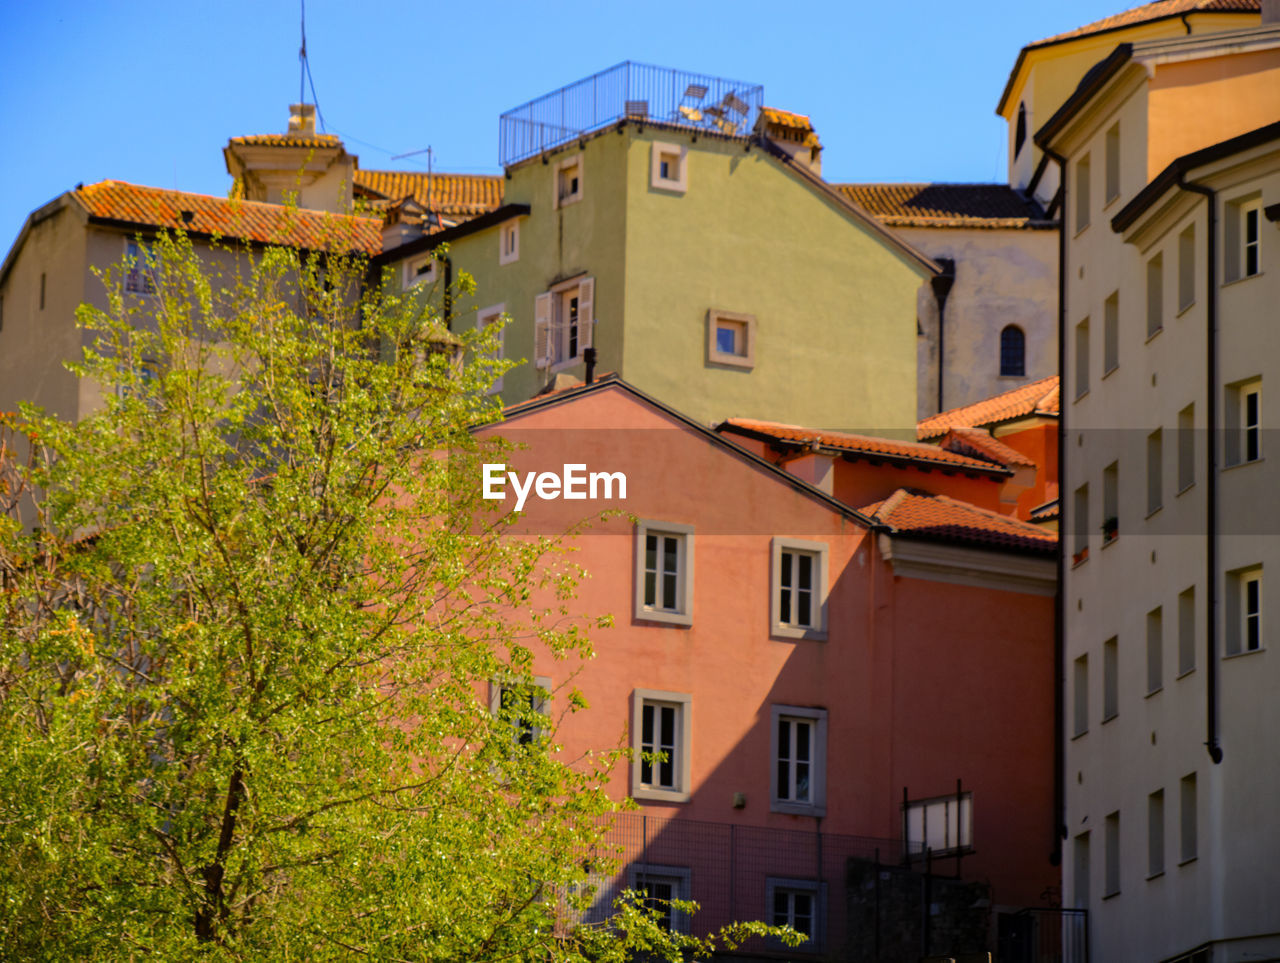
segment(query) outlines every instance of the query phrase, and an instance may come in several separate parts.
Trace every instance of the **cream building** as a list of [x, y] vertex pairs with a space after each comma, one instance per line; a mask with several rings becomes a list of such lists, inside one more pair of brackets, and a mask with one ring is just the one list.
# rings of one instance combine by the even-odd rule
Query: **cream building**
[[1063, 652], [1060, 660], [1063, 745], [1063, 903], [1088, 909], [1093, 960], [1234, 961], [1280, 959], [1280, 821], [1273, 802], [1280, 797], [1280, 667], [1265, 612], [1280, 601], [1263, 574], [1280, 566], [1274, 499], [1280, 471], [1268, 460], [1265, 427], [1280, 418], [1263, 385], [1280, 377], [1280, 340], [1275, 327], [1280, 275], [1280, 21], [1260, 26], [1123, 43], [1099, 63], [1034, 138], [1039, 149], [1065, 162], [1063, 346]]

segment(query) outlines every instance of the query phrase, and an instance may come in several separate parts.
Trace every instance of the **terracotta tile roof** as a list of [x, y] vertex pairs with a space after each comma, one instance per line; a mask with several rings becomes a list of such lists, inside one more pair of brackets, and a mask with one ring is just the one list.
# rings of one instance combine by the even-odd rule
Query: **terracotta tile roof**
[[1090, 35], [1140, 24], [1163, 18], [1198, 12], [1225, 13], [1256, 13], [1260, 11], [1260, 0], [1156, 0], [1156, 2], [1148, 3], [1027, 45], [1031, 48], [1057, 43]]
[[1029, 514], [1030, 520], [1034, 522], [1043, 522], [1060, 518], [1060, 506], [1059, 499], [1056, 497], [1032, 509]]
[[921, 467], [1008, 474], [1007, 469], [990, 461], [950, 451], [931, 444], [899, 441], [880, 437], [806, 428], [792, 425], [738, 418], [732, 418], [717, 426], [717, 430], [749, 435], [766, 440], [802, 447], [815, 445], [851, 456], [899, 462]]
[[886, 226], [897, 227], [962, 227], [1013, 228], [1048, 227], [1052, 225], [1038, 205], [1005, 184], [883, 183], [831, 185]]
[[895, 534], [961, 543], [979, 547], [995, 547], [1050, 554], [1057, 545], [1057, 534], [1012, 517], [999, 514], [947, 496], [930, 494], [909, 489], [899, 489], [886, 499], [863, 507], [862, 512], [889, 526]]
[[986, 427], [1017, 418], [1035, 415], [1053, 417], [1059, 416], [1059, 385], [1057, 375], [1029, 383], [975, 403], [945, 411], [920, 421], [917, 426], [917, 437], [922, 440], [938, 437], [957, 427], [963, 428]]
[[428, 175], [424, 172], [365, 170], [357, 169], [354, 173], [354, 183], [358, 192], [374, 200], [396, 201], [412, 195], [420, 204], [446, 216], [465, 218], [482, 214], [502, 206], [504, 191], [504, 177], [500, 175], [476, 175], [435, 173], [430, 176], [430, 197], [426, 196]]
[[1009, 467], [1036, 467], [1036, 463], [1025, 455], [992, 436], [986, 429], [976, 428], [954, 427], [949, 430], [944, 438], [939, 443], [942, 448], [953, 452], [991, 461]]
[[318, 148], [343, 147], [341, 139], [335, 135], [321, 134], [300, 135], [288, 133], [284, 134], [271, 134], [230, 137], [230, 144], [249, 146], [264, 146]]
[[372, 255], [381, 252], [381, 220], [374, 218], [354, 217], [269, 204], [135, 185], [120, 181], [108, 180], [75, 189], [74, 195], [91, 216], [119, 221], [142, 228], [161, 229], [182, 229], [190, 232], [319, 250], [358, 250]]

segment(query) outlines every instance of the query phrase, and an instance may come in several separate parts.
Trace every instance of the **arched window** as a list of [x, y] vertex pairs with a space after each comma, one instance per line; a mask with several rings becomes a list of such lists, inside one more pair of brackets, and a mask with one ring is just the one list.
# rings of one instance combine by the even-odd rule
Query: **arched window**
[[1026, 129], [1027, 127], [1025, 103], [1019, 105], [1015, 131], [1014, 150], [1015, 159], [1017, 157], [1026, 139]]
[[1009, 325], [1002, 330], [1000, 338], [1000, 375], [1005, 376], [1025, 376], [1025, 336], [1023, 331], [1015, 325]]

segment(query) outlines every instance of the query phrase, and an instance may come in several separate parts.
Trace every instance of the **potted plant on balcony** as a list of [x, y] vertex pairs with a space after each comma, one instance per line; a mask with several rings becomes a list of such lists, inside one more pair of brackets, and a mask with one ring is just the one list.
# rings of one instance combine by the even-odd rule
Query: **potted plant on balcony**
[[1112, 516], [1105, 520], [1102, 526], [1102, 530], [1104, 538], [1104, 544], [1108, 543], [1113, 540], [1118, 536], [1118, 517]]

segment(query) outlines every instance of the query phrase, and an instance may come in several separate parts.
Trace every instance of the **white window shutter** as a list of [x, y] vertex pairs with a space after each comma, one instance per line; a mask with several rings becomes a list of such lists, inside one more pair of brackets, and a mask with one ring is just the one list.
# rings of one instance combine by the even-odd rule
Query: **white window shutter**
[[579, 306], [579, 345], [580, 351], [593, 346], [594, 316], [594, 278], [588, 277], [580, 281], [578, 294]]
[[535, 299], [534, 361], [537, 368], [545, 368], [549, 366], [551, 359], [551, 322], [552, 294], [548, 292], [538, 295]]

